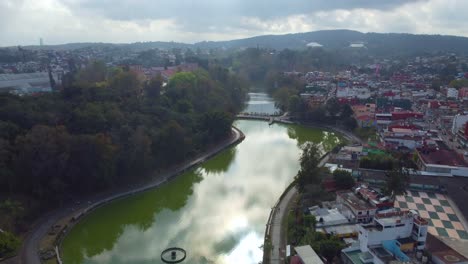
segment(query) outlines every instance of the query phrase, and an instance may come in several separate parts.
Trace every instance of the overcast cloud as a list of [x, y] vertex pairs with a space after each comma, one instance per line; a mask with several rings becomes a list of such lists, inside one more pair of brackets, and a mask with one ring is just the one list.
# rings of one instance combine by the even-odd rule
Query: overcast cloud
[[463, 10], [468, 10], [468, 1], [462, 0], [286, 0], [180, 0], [176, 1], [144, 0], [0, 0], [0, 46], [37, 44], [41, 36], [47, 44], [55, 44], [75, 42], [120, 42], [155, 41], [177, 41], [191, 43], [204, 40], [227, 40], [265, 34], [277, 34], [312, 31], [327, 29], [350, 29], [365, 32], [395, 32], [455, 35], [468, 36], [468, 21], [464, 16]]

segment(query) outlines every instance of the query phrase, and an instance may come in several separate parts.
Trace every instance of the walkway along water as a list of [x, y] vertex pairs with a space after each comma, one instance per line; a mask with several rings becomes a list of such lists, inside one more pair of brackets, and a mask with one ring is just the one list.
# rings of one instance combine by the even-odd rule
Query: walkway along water
[[[232, 137], [219, 145], [198, 156], [192, 160], [188, 161], [174, 169], [155, 176], [152, 180], [142, 185], [134, 186], [130, 186], [130, 189], [117, 191], [113, 191], [96, 195], [80, 202], [82, 206], [78, 208], [73, 204], [60, 208], [46, 215], [36, 222], [34, 227], [25, 239], [19, 255], [19, 263], [36, 264], [40, 264], [41, 262], [38, 252], [39, 244], [41, 240], [55, 223], [69, 215], [73, 215], [76, 221], [70, 224], [76, 224], [77, 220], [97, 208], [111, 201], [125, 197], [157, 187], [169, 181], [178, 175], [194, 167], [223, 150], [229, 147], [239, 143], [246, 137], [239, 129], [232, 127]], [[61, 240], [72, 225], [62, 230], [56, 242], [59, 249]]]
[[[284, 217], [287, 215], [288, 210], [288, 206], [293, 198], [297, 196], [298, 192], [293, 182], [291, 187], [290, 185], [281, 196], [271, 211], [266, 227], [264, 245], [269, 241], [271, 250], [269, 254], [264, 254], [263, 264], [283, 264], [286, 257], [285, 250], [285, 234], [282, 234], [282, 225]], [[341, 134], [349, 140], [353, 142], [357, 142], [362, 143], [362, 141], [352, 133], [332, 126], [322, 125], [311, 123], [306, 124], [301, 124], [306, 126], [319, 127], [335, 131]], [[329, 153], [326, 153], [322, 158], [318, 166], [321, 167], [329, 160]], [[252, 119], [259, 118], [252, 115]], [[278, 122], [285, 121], [280, 119]], [[288, 123], [292, 122], [288, 120]]]

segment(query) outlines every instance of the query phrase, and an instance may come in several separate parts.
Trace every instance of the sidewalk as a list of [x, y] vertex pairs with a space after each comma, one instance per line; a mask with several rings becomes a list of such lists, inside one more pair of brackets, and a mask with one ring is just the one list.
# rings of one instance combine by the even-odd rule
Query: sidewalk
[[271, 240], [273, 248], [272, 247], [270, 258], [270, 264], [283, 264], [285, 259], [285, 246], [284, 241], [281, 241], [284, 236], [281, 232], [281, 225], [283, 221], [284, 217], [287, 217], [288, 210], [288, 206], [290, 202], [298, 193], [295, 186], [289, 190], [277, 206], [271, 210], [275, 210], [271, 223]]
[[[272, 244], [272, 248], [270, 256], [270, 264], [283, 264], [286, 258], [285, 254], [286, 246], [287, 241], [284, 241], [285, 234], [282, 233], [282, 224], [283, 220], [288, 214], [288, 207], [290, 204], [292, 199], [298, 195], [298, 191], [294, 185], [282, 198], [279, 203], [275, 208], [272, 208], [273, 212], [272, 218], [269, 224], [270, 226], [270, 235]], [[323, 167], [326, 162], [328, 162], [329, 154], [326, 154], [319, 163], [317, 167]]]

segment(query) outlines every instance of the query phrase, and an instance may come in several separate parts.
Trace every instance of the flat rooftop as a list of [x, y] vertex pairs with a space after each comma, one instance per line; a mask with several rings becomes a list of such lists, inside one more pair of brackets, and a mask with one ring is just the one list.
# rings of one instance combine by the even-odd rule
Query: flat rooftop
[[356, 233], [358, 232], [356, 224], [349, 224], [347, 225], [342, 225], [325, 227], [323, 228], [326, 233], [329, 234], [333, 233], [339, 236], [342, 235], [346, 235]]
[[336, 194], [341, 197], [347, 204], [357, 210], [370, 210], [375, 209], [377, 208], [373, 205], [359, 198], [352, 192], [342, 192]]
[[422, 147], [417, 149], [419, 154], [423, 161], [427, 164], [431, 164], [448, 166], [457, 167], [468, 167], [468, 165], [465, 161], [463, 157], [459, 156], [455, 151], [451, 150], [443, 143], [439, 141], [436, 141], [436, 146], [430, 148]]
[[323, 264], [323, 262], [317, 254], [312, 248], [310, 245], [306, 245], [304, 246], [299, 246], [294, 248], [297, 253], [301, 259], [304, 264]]

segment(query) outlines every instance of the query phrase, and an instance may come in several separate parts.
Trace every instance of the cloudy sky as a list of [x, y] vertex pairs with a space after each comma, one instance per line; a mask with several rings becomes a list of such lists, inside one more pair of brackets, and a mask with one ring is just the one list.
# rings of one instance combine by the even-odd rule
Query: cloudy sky
[[277, 34], [312, 31], [327, 29], [350, 29], [366, 32], [397, 32], [454, 35], [468, 36], [468, 20], [464, 15], [468, 7], [468, 0], [163, 0], [0, 0], [0, 46], [38, 44], [41, 36], [46, 44], [55, 44], [75, 42], [111, 42], [122, 43], [142, 41], [177, 41], [191, 43], [204, 40], [224, 40], [241, 38], [264, 34]]

